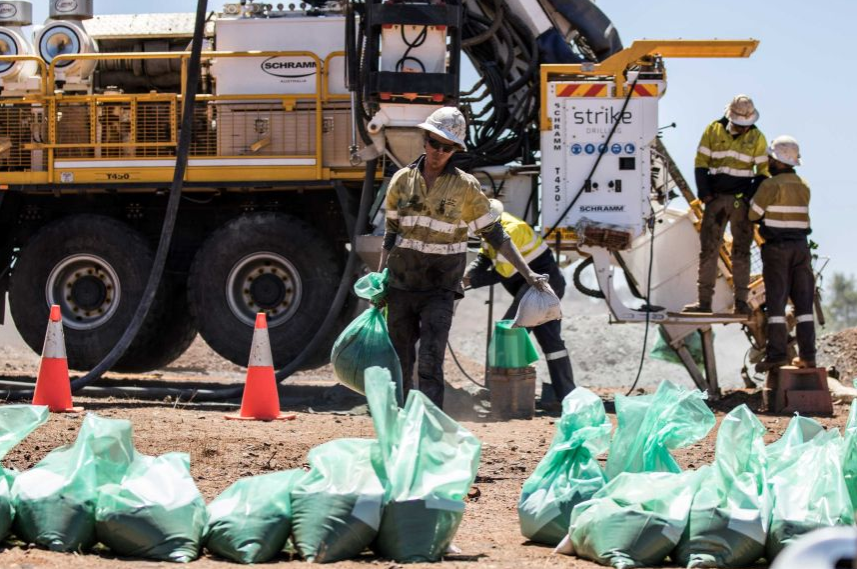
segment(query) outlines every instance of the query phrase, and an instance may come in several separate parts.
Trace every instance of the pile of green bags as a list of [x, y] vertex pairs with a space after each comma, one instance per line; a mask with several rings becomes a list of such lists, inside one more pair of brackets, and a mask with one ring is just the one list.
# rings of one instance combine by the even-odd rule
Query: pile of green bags
[[[765, 447], [763, 425], [744, 404], [725, 415], [718, 432], [714, 463], [683, 474], [668, 450], [686, 446], [704, 437], [714, 424], [713, 414], [705, 407], [703, 394], [663, 382], [653, 395], [616, 398], [617, 429], [612, 440], [604, 479], [599, 479], [594, 454], [585, 456], [588, 477], [568, 474], [581, 466], [570, 459], [571, 439], [586, 448], [581, 439], [586, 429], [595, 429], [600, 444], [609, 433], [609, 426], [598, 432], [604, 411], [587, 391], [575, 390], [563, 401], [563, 413], [554, 442], [535, 472], [525, 483], [519, 506], [522, 534], [535, 541], [554, 544], [564, 527], [567, 534], [556, 550], [619, 568], [637, 567], [663, 563], [667, 557], [688, 568], [749, 566], [763, 557], [770, 561], [797, 537], [818, 528], [853, 524], [857, 487], [857, 402], [853, 403], [843, 437], [837, 429], [828, 430], [812, 419], [795, 415], [779, 440]], [[576, 500], [569, 519], [565, 509]], [[596, 453], [604, 447], [592, 446], [589, 452]]]
[[[6, 405], [0, 408], [0, 461], [14, 447], [35, 429], [46, 421], [49, 415], [48, 407], [44, 406], [18, 405]], [[8, 534], [11, 528], [15, 514], [11, 493], [11, 487], [18, 473], [16, 471], [3, 469], [0, 479], [0, 540], [4, 539]]]
[[[358, 393], [365, 394], [365, 386], [364, 371], [370, 367], [379, 366], [390, 371], [399, 401], [402, 397], [402, 386], [401, 367], [398, 357], [390, 339], [385, 316], [382, 310], [373, 305], [352, 321], [337, 338], [331, 351], [331, 361], [337, 380]], [[354, 284], [354, 290], [357, 295], [373, 303], [380, 302], [386, 295], [388, 272], [385, 268], [384, 273], [371, 273], [361, 278]]]
[[562, 401], [562, 415], [557, 425], [557, 431], [547, 453], [524, 484], [518, 507], [518, 512], [522, 535], [533, 541], [556, 546], [567, 535], [572, 509], [578, 504], [591, 498], [606, 482], [606, 475], [595, 458], [607, 450], [612, 426], [606, 415], [603, 403], [599, 397], [585, 388], [578, 387]]
[[82, 551], [101, 541], [117, 554], [173, 561], [190, 561], [198, 556], [206, 519], [205, 504], [190, 475], [188, 456], [179, 452], [156, 457], [141, 455], [133, 448], [131, 423], [127, 421], [106, 419], [88, 413], [74, 444], [55, 449], [31, 469], [17, 476], [12, 487], [12, 497], [16, 513], [14, 531], [20, 539], [57, 551]]
[[388, 369], [371, 368], [366, 371], [367, 393], [381, 456], [385, 502], [382, 519], [373, 550], [383, 557], [401, 562], [437, 562], [447, 551], [462, 519], [465, 506], [464, 499], [476, 476], [482, 446], [476, 437], [446, 415], [421, 393], [415, 390], [411, 391], [404, 409], [398, 409]]

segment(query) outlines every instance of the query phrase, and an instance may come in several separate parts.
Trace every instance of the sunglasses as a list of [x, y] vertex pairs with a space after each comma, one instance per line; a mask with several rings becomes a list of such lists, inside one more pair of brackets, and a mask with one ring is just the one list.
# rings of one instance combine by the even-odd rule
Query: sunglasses
[[451, 153], [457, 149], [456, 145], [446, 144], [436, 140], [430, 137], [425, 137], [425, 142], [427, 142], [432, 149], [445, 153]]

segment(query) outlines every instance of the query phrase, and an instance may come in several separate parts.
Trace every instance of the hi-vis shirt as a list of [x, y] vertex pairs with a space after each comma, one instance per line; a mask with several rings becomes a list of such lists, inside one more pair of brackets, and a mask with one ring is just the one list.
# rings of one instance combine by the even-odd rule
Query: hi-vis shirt
[[760, 235], [767, 241], [804, 240], [811, 231], [809, 212], [810, 188], [803, 179], [793, 172], [784, 172], [762, 182], [750, 204], [749, 219], [761, 223]]
[[[527, 264], [529, 264], [535, 259], [549, 249], [543, 241], [542, 237], [531, 228], [529, 224], [503, 211], [500, 218], [501, 225], [518, 249]], [[517, 269], [491, 245], [485, 242], [480, 253], [493, 261], [495, 271], [503, 278], [508, 278], [516, 273]]]
[[706, 175], [701, 179], [697, 176], [698, 192], [700, 199], [709, 195], [742, 193], [751, 189], [753, 177], [769, 175], [766, 139], [759, 129], [754, 126], [740, 136], [733, 136], [728, 130], [728, 120], [723, 118], [709, 124], [701, 138], [695, 160], [695, 167], [699, 173], [704, 171]]
[[425, 291], [441, 288], [463, 294], [461, 282], [466, 263], [468, 230], [492, 241], [498, 247], [507, 239], [493, 214], [476, 178], [448, 164], [428, 191], [422, 172], [423, 156], [411, 165], [396, 172], [390, 181], [386, 198], [386, 236], [395, 235], [395, 241], [385, 238], [385, 247], [391, 250], [387, 260], [391, 287], [413, 291]]

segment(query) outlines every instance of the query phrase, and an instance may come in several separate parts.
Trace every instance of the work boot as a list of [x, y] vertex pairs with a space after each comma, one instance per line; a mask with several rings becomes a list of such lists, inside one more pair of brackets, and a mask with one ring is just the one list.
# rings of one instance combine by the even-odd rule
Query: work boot
[[694, 304], [690, 304], [685, 306], [682, 310], [683, 313], [712, 313], [712, 306], [710, 301], [701, 301]]
[[542, 382], [541, 396], [538, 402], [538, 407], [545, 411], [552, 412], [561, 411], [562, 405], [561, 401], [558, 400], [552, 384]]
[[788, 360], [769, 360], [767, 357], [755, 365], [755, 371], [759, 373], [765, 373], [775, 369], [778, 369], [789, 364]]
[[736, 300], [733, 309], [733, 314], [738, 315], [745, 316], [749, 318], [753, 315], [753, 309], [746, 301]]
[[804, 360], [798, 357], [795, 357], [790, 364], [801, 369], [806, 369], [817, 368], [816, 363], [814, 359]]

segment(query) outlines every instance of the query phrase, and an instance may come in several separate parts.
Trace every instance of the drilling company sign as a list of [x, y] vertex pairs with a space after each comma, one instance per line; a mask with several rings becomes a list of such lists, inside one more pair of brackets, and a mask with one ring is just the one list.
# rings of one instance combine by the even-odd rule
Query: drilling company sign
[[268, 75], [278, 78], [281, 83], [309, 83], [314, 80], [317, 72], [317, 63], [312, 57], [296, 56], [273, 56], [262, 61], [260, 65], [261, 70]]

